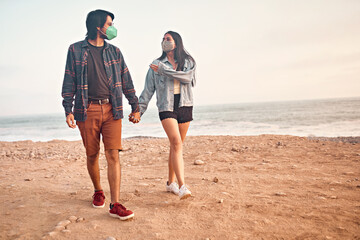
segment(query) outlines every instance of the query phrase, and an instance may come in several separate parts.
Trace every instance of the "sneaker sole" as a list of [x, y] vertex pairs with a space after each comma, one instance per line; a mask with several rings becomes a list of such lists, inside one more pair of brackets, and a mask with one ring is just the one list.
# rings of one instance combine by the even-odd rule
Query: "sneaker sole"
[[180, 194], [173, 191], [169, 190], [166, 191], [174, 194], [177, 195], [178, 195]]
[[118, 218], [123, 221], [130, 219], [134, 217], [134, 213], [128, 216], [124, 217], [122, 217], [116, 214], [109, 213], [110, 216], [116, 218]]
[[91, 205], [95, 208], [103, 208], [105, 206], [105, 202], [103, 205], [99, 206], [97, 206], [93, 204]]
[[184, 200], [190, 197], [192, 195], [189, 193], [187, 194], [186, 194], [180, 197], [180, 200]]

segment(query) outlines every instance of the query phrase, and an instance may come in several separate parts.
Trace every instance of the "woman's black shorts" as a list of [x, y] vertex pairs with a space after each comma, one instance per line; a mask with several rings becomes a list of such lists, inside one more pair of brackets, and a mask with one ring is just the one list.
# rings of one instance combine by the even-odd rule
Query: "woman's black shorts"
[[184, 123], [189, 122], [193, 120], [192, 116], [193, 108], [192, 106], [188, 107], [184, 106], [179, 108], [180, 94], [175, 94], [174, 97], [174, 111], [169, 111], [159, 112], [159, 116], [161, 121], [168, 118], [173, 118], [177, 120], [179, 124], [180, 123]]

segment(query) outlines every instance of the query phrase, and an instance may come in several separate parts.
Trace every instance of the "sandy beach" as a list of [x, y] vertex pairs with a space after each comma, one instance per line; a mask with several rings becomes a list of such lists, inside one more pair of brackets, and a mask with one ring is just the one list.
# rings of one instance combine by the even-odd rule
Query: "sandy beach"
[[[102, 209], [91, 208], [93, 189], [86, 167], [85, 152], [81, 141], [67, 141], [55, 140], [47, 142], [22, 141], [18, 142], [0, 142], [0, 166], [1, 208], [0, 239], [111, 239], [188, 239], [360, 239], [360, 138], [312, 138], [272, 135], [238, 137], [232, 136], [207, 136], [187, 137], [184, 145], [185, 179], [193, 194], [191, 198], [181, 201], [176, 196], [165, 191], [167, 176], [168, 140], [164, 138], [132, 138], [123, 140], [124, 151], [120, 153], [122, 169], [121, 202], [135, 213], [135, 219], [128, 221], [121, 221], [108, 216], [108, 207], [110, 196], [107, 178], [107, 166], [103, 150], [100, 155], [101, 181], [106, 197], [106, 207]], [[205, 164], [195, 165], [194, 160], [201, 160]]]

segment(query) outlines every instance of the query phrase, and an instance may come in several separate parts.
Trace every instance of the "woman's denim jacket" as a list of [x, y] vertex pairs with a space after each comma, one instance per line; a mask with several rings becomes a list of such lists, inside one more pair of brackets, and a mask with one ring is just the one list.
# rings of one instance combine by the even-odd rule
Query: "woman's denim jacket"
[[179, 107], [188, 106], [193, 106], [193, 100], [192, 87], [195, 86], [196, 81], [195, 78], [195, 73], [196, 65], [190, 60], [186, 59], [184, 64], [183, 71], [178, 71], [174, 70], [171, 64], [166, 57], [162, 60], [155, 60], [151, 63], [159, 66], [158, 72], [156, 72], [150, 68], [148, 71], [145, 82], [145, 87], [139, 98], [139, 102], [140, 110], [141, 115], [146, 111], [148, 104], [156, 90], [158, 112], [169, 111], [173, 111], [174, 103], [174, 79], [180, 81], [180, 100]]

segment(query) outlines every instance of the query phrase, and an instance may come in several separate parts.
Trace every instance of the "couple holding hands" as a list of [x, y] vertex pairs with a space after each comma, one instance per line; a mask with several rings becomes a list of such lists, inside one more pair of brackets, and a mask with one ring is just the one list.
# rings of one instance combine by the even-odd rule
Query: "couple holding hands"
[[89, 13], [86, 20], [87, 36], [85, 40], [70, 45], [67, 56], [65, 73], [62, 90], [63, 104], [65, 110], [67, 123], [70, 128], [78, 126], [87, 155], [87, 168], [95, 190], [92, 203], [94, 208], [103, 208], [105, 204], [105, 196], [100, 183], [99, 158], [100, 144], [100, 135], [102, 136], [108, 168], [108, 178], [110, 189], [111, 199], [109, 211], [110, 216], [125, 220], [133, 218], [135, 214], [120, 203], [120, 193], [121, 171], [119, 152], [122, 148], [121, 143], [121, 132], [123, 113], [122, 97], [124, 93], [132, 109], [129, 120], [134, 123], [138, 123], [153, 95], [156, 91], [157, 105], [161, 122], [170, 142], [170, 150], [168, 162], [169, 173], [166, 185], [166, 190], [179, 196], [180, 199], [185, 199], [191, 196], [190, 190], [186, 187], [184, 177], [184, 165], [182, 147], [192, 118], [193, 106], [192, 88], [195, 84], [195, 61], [184, 48], [181, 36], [177, 33], [170, 31], [165, 34], [161, 42], [162, 50], [162, 55], [152, 62], [146, 76], [144, 89], [139, 98], [137, 98], [131, 77], [120, 49], [106, 42], [105, 39], [111, 40], [117, 36], [117, 30], [113, 25], [114, 13], [102, 10], [96, 10]]

